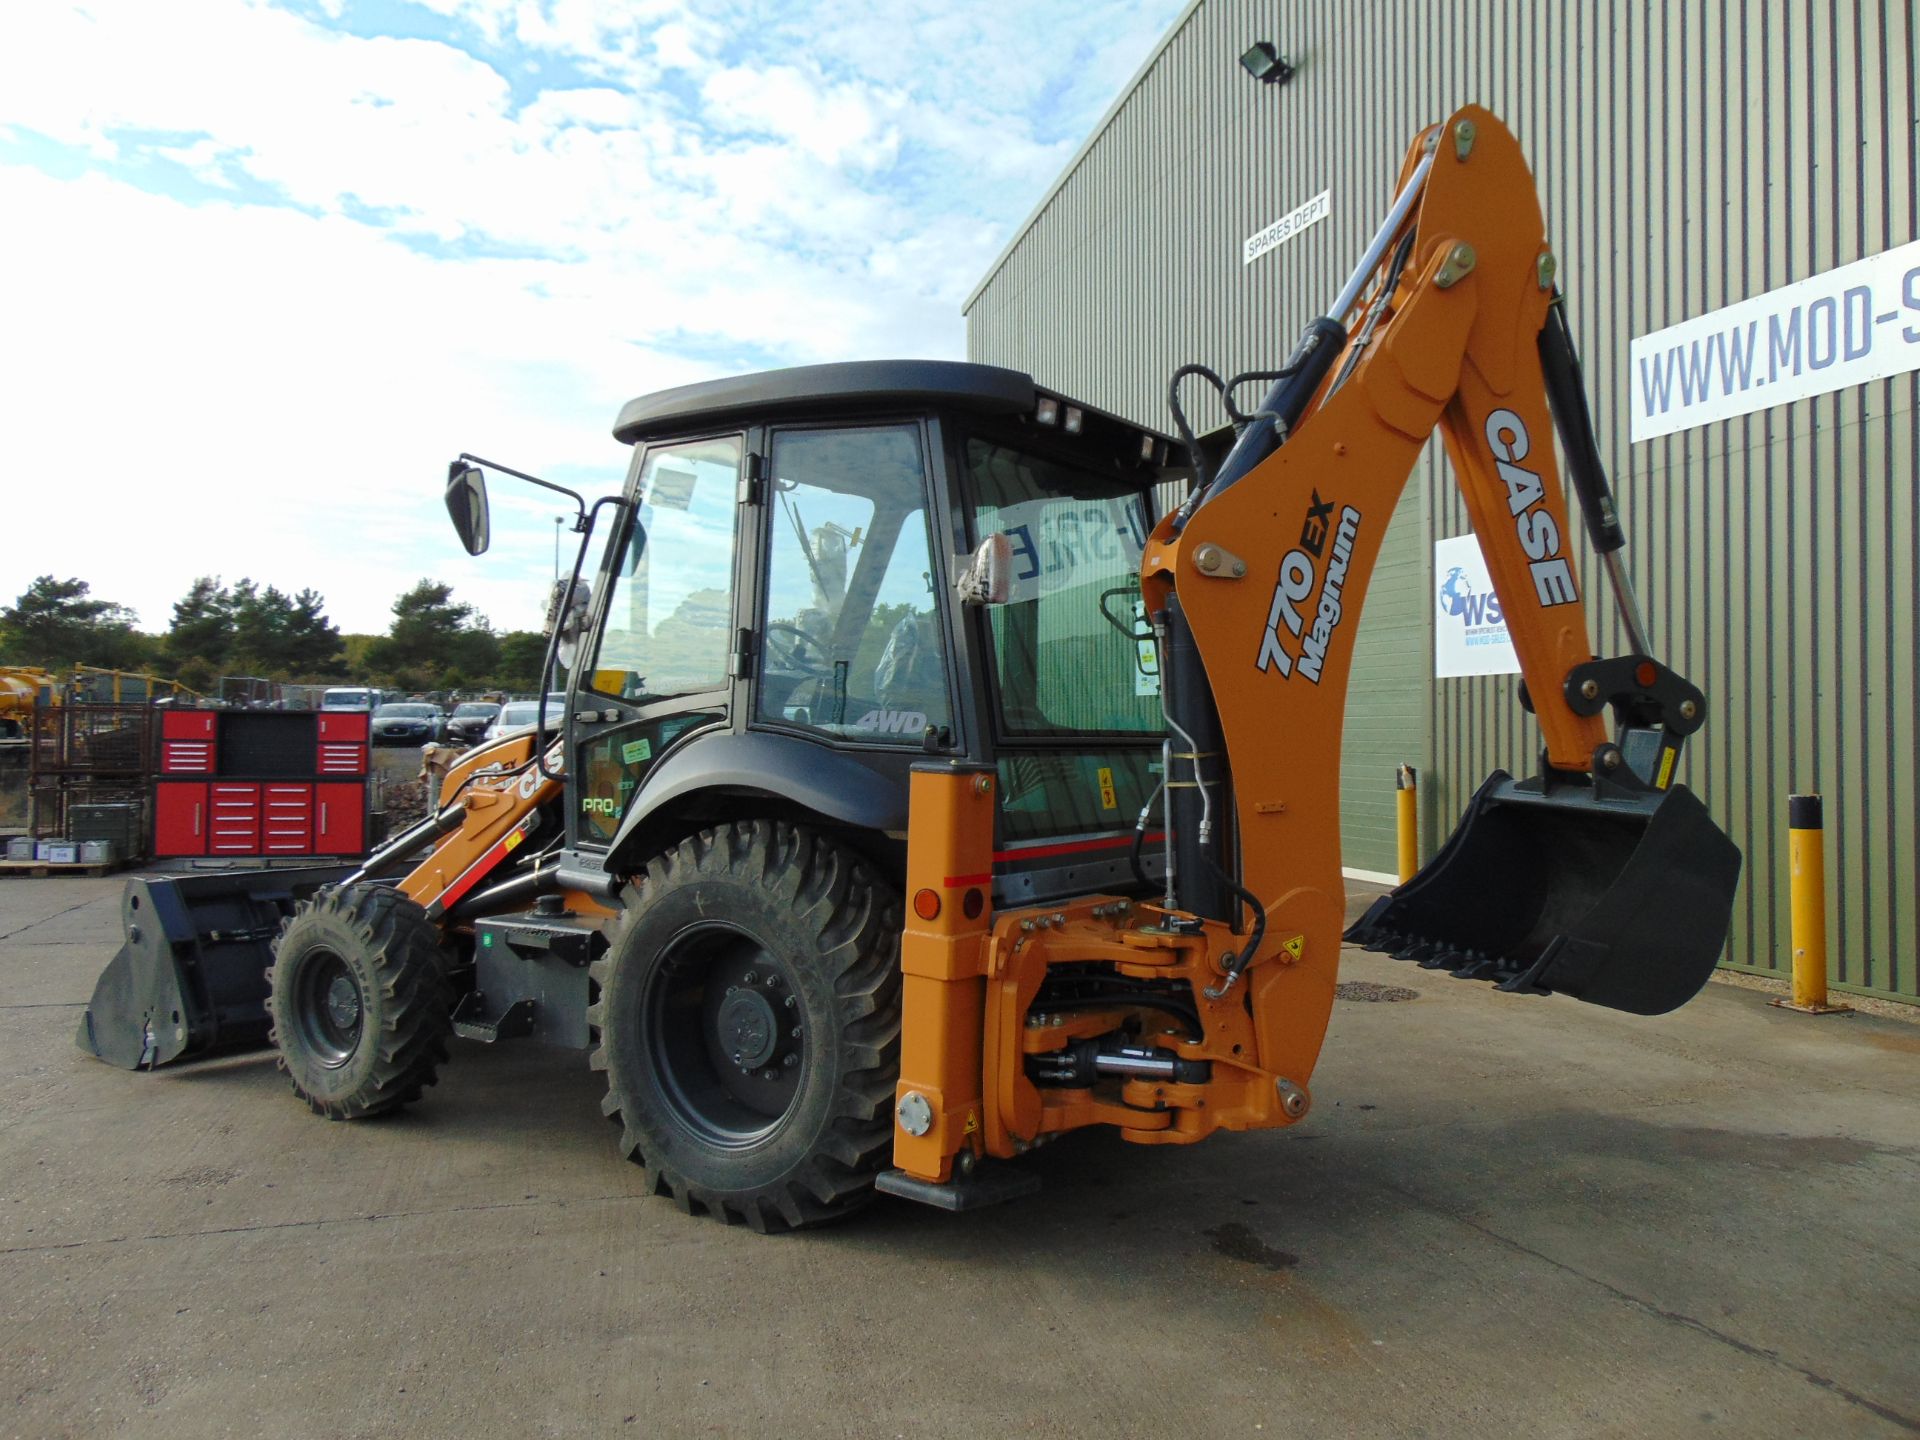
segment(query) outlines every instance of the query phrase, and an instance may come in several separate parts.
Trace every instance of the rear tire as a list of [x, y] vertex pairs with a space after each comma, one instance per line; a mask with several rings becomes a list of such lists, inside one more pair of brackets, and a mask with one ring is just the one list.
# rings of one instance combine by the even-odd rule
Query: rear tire
[[857, 855], [811, 829], [763, 819], [706, 829], [650, 862], [593, 977], [602, 988], [588, 1016], [598, 1042], [591, 1064], [609, 1075], [603, 1112], [622, 1127], [621, 1153], [649, 1170], [652, 1188], [685, 1209], [770, 1232], [836, 1220], [867, 1202], [892, 1140], [891, 1103], [899, 1067], [901, 909], [898, 894]]
[[365, 884], [324, 889], [299, 906], [274, 944], [275, 963], [268, 971], [271, 1038], [295, 1092], [317, 1113], [338, 1121], [388, 1114], [418, 1099], [447, 1057], [451, 1005], [438, 929], [420, 906], [393, 888]]

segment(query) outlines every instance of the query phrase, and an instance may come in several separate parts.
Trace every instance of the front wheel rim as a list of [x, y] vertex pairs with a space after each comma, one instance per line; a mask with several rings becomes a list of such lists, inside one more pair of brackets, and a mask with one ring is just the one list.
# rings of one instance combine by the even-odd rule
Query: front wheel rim
[[806, 1068], [807, 1033], [791, 970], [750, 935], [729, 925], [705, 924], [683, 932], [670, 941], [648, 975], [642, 996], [642, 1050], [656, 1088], [679, 1125], [712, 1148], [737, 1151], [761, 1144], [778, 1130], [795, 1109]]
[[312, 952], [301, 968], [295, 989], [296, 1024], [306, 1048], [327, 1069], [338, 1069], [352, 1059], [364, 1035], [365, 997], [355, 974], [336, 953], [325, 949]]

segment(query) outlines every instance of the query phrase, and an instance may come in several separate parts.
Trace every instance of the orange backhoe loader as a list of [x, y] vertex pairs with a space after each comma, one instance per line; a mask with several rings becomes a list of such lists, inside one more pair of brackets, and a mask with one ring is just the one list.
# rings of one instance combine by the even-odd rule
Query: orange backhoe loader
[[[1706, 718], [1702, 693], [1656, 660], [1619, 558], [1623, 537], [1599, 459], [1531, 177], [1509, 131], [1471, 106], [1415, 138], [1389, 211], [1341, 293], [1276, 373], [1227, 381], [1186, 366], [1171, 397], [1180, 443], [993, 367], [918, 361], [817, 366], [686, 386], [630, 402], [614, 430], [632, 456], [621, 494], [576, 502], [579, 554], [553, 605], [548, 665], [565, 705], [455, 764], [428, 819], [356, 869], [132, 882], [126, 944], [104, 976], [78, 1038], [94, 1054], [136, 1068], [272, 1040], [299, 1096], [335, 1119], [396, 1109], [434, 1081], [450, 1039], [530, 1039], [590, 1051], [625, 1153], [682, 1206], [770, 1230], [834, 1219], [879, 1190], [955, 1209], [1006, 1198], [1036, 1184], [1016, 1156], [1089, 1124], [1150, 1145], [1300, 1120], [1329, 1016], [1342, 939], [1338, 758], [1353, 636], [1387, 521], [1423, 443], [1440, 429], [1507, 620], [1544, 745], [1535, 775], [1491, 777], [1434, 861], [1362, 917], [1349, 938], [1455, 974], [1649, 1015], [1674, 1009], [1700, 989], [1723, 947], [1741, 856], [1674, 775], [1684, 741]], [[1554, 446], [1557, 430], [1588, 533], [1608, 570], [1631, 652], [1595, 657]], [[450, 466], [446, 503], [469, 552], [488, 548], [486, 469], [550, 484], [467, 455]], [[1218, 383], [1238, 436], [1216, 465], [1191, 435], [1176, 387], [1198, 375]], [[1152, 521], [1156, 485], [1189, 479], [1185, 503]], [[1251, 414], [1234, 399], [1249, 378], [1272, 382]], [[595, 582], [579, 578], [596, 530], [606, 534]]]

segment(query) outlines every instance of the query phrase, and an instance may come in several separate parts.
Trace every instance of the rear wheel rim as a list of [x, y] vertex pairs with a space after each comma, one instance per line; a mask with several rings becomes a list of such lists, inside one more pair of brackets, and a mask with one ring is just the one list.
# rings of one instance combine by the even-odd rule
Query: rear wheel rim
[[765, 1142], [794, 1110], [806, 1066], [806, 1034], [791, 971], [751, 936], [731, 926], [707, 924], [684, 931], [670, 942], [649, 974], [642, 997], [642, 1050], [658, 1091], [677, 1122], [704, 1143], [720, 1150], [742, 1150]]
[[341, 1068], [353, 1057], [364, 1034], [365, 998], [357, 978], [337, 953], [322, 948], [311, 953], [301, 971], [296, 991], [296, 1015], [301, 1037], [308, 1051], [327, 1069]]

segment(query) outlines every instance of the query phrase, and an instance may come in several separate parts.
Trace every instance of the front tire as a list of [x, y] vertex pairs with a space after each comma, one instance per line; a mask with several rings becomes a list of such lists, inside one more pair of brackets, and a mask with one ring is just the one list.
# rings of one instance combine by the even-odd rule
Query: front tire
[[438, 930], [420, 906], [393, 888], [364, 884], [324, 889], [300, 905], [275, 942], [268, 1006], [279, 1066], [290, 1078], [294, 1091], [316, 1112], [336, 1121], [388, 1114], [418, 1099], [447, 1058], [451, 1003]]
[[599, 1043], [591, 1062], [609, 1076], [603, 1111], [622, 1127], [622, 1153], [648, 1169], [654, 1192], [672, 1197], [681, 1208], [769, 1232], [835, 1220], [866, 1203], [890, 1149], [892, 1098], [899, 1067], [901, 910], [898, 895], [862, 858], [808, 827], [761, 820], [706, 829], [651, 861], [594, 976], [602, 990], [588, 1017]]

